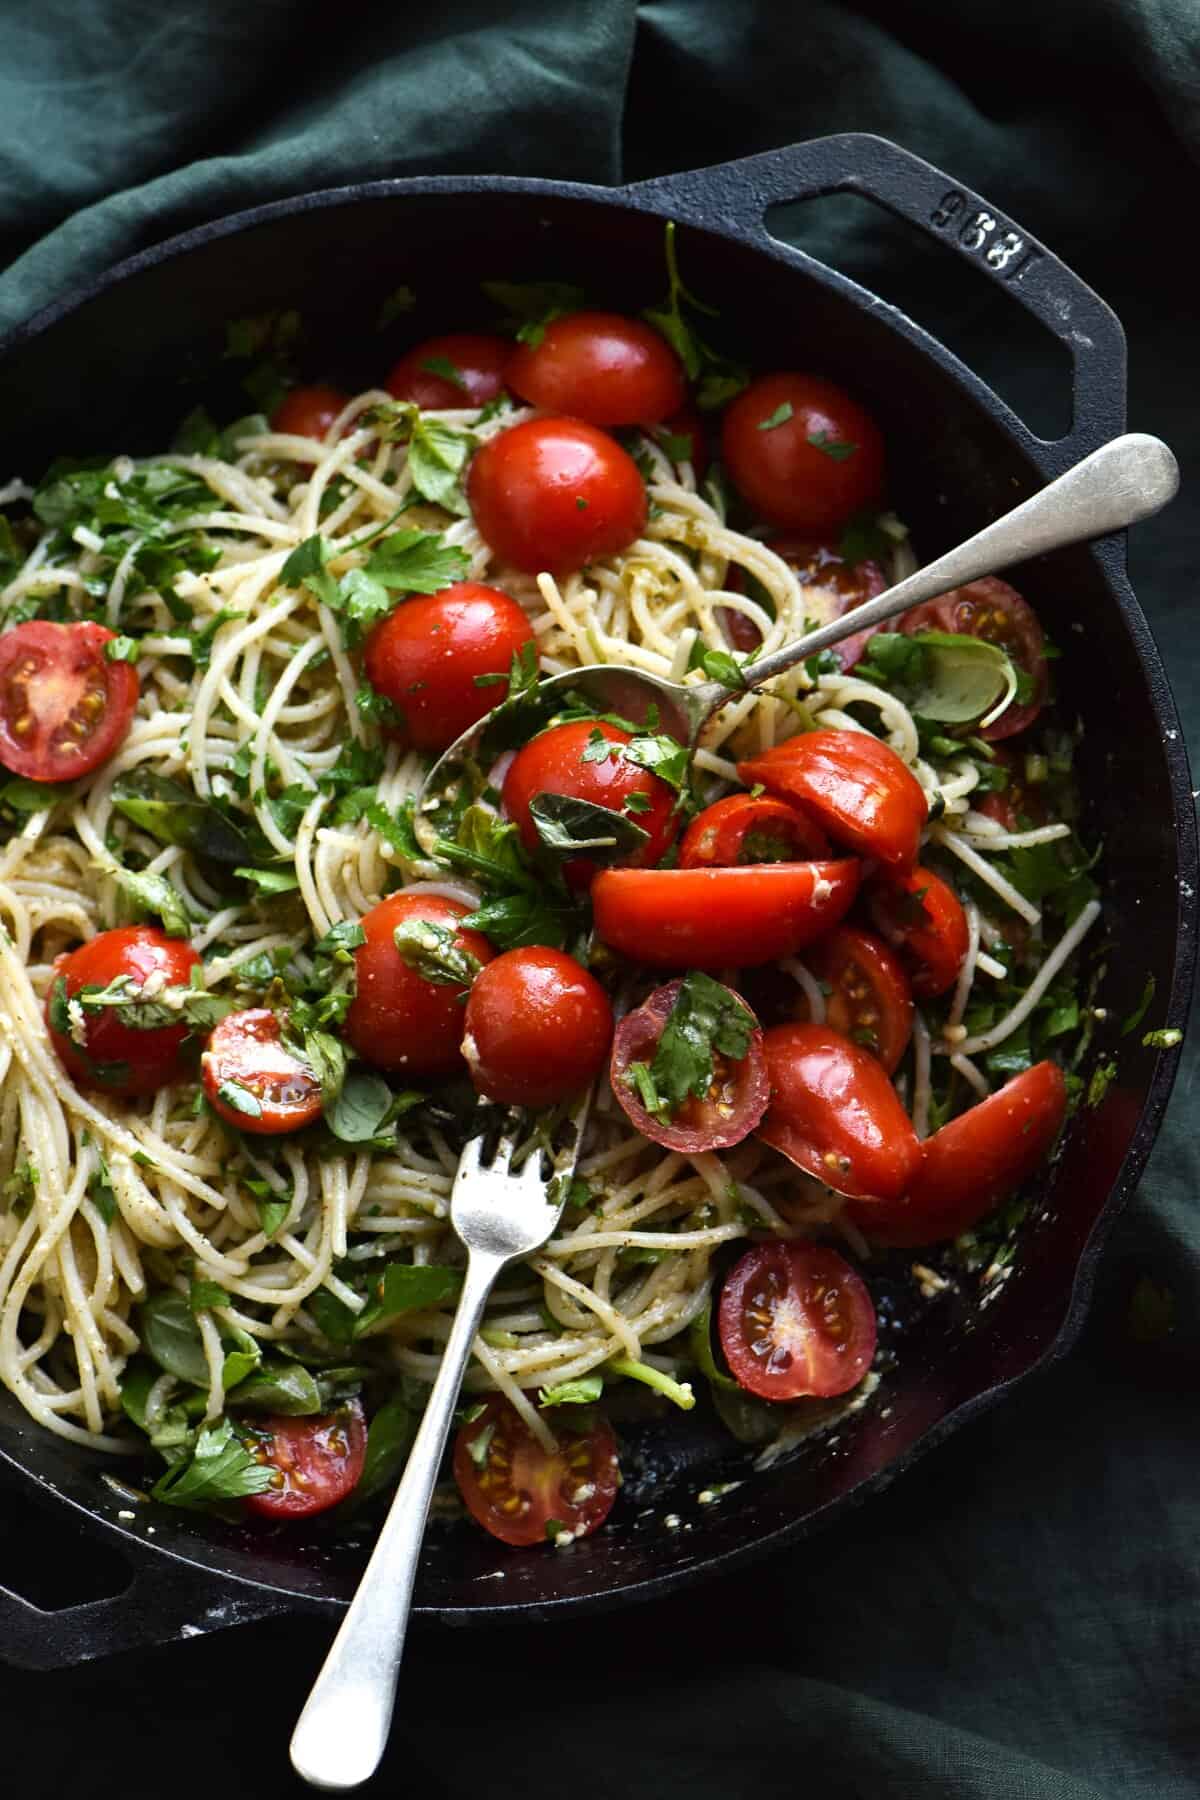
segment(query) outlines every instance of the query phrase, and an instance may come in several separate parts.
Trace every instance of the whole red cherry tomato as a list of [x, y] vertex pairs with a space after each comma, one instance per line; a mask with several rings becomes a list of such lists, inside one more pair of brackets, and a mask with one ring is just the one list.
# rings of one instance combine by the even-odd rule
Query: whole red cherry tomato
[[[613, 1094], [636, 1129], [649, 1139], [668, 1148], [688, 1153], [729, 1147], [743, 1140], [756, 1127], [766, 1108], [769, 1092], [762, 1033], [755, 1021], [746, 1055], [735, 1060], [714, 1049], [712, 1083], [702, 1099], [691, 1094], [669, 1116], [648, 1110], [629, 1074], [632, 1063], [652, 1064], [663, 1033], [679, 999], [684, 982], [677, 980], [655, 990], [641, 1006], [627, 1014], [618, 1027], [613, 1045], [611, 1079]], [[725, 990], [731, 1000], [745, 1006], [731, 990]]]
[[656, 870], [603, 869], [593, 882], [592, 897], [596, 933], [608, 946], [649, 967], [666, 969], [752, 967], [791, 955], [838, 924], [856, 896], [860, 865], [854, 860], [749, 865], [740, 867]]
[[722, 431], [722, 457], [733, 483], [758, 515], [771, 524], [816, 533], [836, 531], [857, 511], [879, 498], [884, 482], [884, 445], [879, 429], [868, 413], [836, 384], [810, 374], [781, 372], [757, 378], [727, 406]]
[[506, 372], [513, 355], [512, 343], [493, 334], [455, 333], [428, 339], [412, 348], [393, 365], [384, 385], [396, 399], [409, 402], [424, 410], [443, 410], [482, 407], [497, 396], [505, 386]]
[[480, 682], [480, 677], [509, 676], [513, 656], [535, 640], [531, 624], [520, 604], [499, 589], [472, 582], [459, 582], [433, 595], [415, 595], [406, 599], [372, 629], [364, 649], [364, 669], [371, 686], [393, 703], [403, 717], [395, 729], [417, 749], [440, 751], [506, 697], [508, 680]]
[[578, 419], [541, 417], [527, 420], [493, 436], [474, 455], [468, 477], [467, 496], [482, 538], [502, 561], [524, 572], [565, 576], [591, 562], [623, 552], [642, 533], [649, 504], [642, 478], [630, 455], [610, 435]]
[[366, 1456], [367, 1433], [362, 1404], [351, 1398], [330, 1414], [314, 1417], [274, 1416], [251, 1425], [243, 1420], [242, 1431], [256, 1460], [273, 1470], [273, 1484], [260, 1493], [247, 1496], [243, 1502], [249, 1512], [270, 1518], [297, 1518], [315, 1515], [336, 1505], [353, 1491], [361, 1476]]
[[818, 827], [797, 808], [769, 797], [734, 794], [712, 804], [697, 815], [683, 837], [680, 852], [680, 867], [684, 869], [827, 859], [830, 853], [828, 841]]
[[602, 1068], [612, 1039], [613, 1015], [608, 996], [590, 972], [561, 950], [544, 947], [519, 947], [498, 955], [478, 975], [466, 1003], [462, 1049], [476, 1087], [488, 1100], [538, 1108], [570, 1098], [588, 1087]]
[[325, 440], [333, 423], [348, 402], [349, 396], [341, 390], [328, 384], [313, 384], [291, 389], [277, 406], [271, 417], [272, 428], [276, 432]]
[[969, 935], [965, 912], [955, 893], [943, 879], [926, 868], [918, 867], [907, 873], [893, 875], [870, 884], [866, 901], [874, 924], [886, 941], [898, 949], [909, 969], [913, 992], [920, 997], [933, 997], [948, 991], [957, 980], [968, 949]]
[[906, 765], [886, 743], [863, 731], [826, 729], [805, 733], [738, 763], [738, 776], [748, 787], [760, 783], [768, 792], [802, 805], [828, 833], [833, 841], [892, 868], [908, 870], [915, 862], [928, 809], [923, 789]]
[[1026, 701], [1012, 701], [1003, 713], [979, 734], [988, 741], [1001, 741], [1027, 728], [1037, 718], [1047, 699], [1048, 683], [1044, 635], [1032, 607], [1007, 583], [992, 576], [967, 585], [903, 614], [898, 629], [910, 636], [930, 629], [972, 636], [999, 646], [1006, 651], [1017, 670], [1030, 680], [1032, 692]]
[[467, 981], [426, 978], [417, 962], [404, 959], [394, 940], [397, 928], [422, 920], [451, 935], [453, 949], [474, 958], [482, 966], [495, 954], [486, 937], [460, 925], [471, 909], [456, 899], [425, 893], [397, 892], [378, 903], [360, 920], [366, 941], [354, 950], [357, 991], [345, 1017], [344, 1034], [360, 1058], [376, 1067], [402, 1071], [414, 1078], [447, 1076], [461, 1068], [461, 1045]]
[[178, 1078], [182, 1071], [181, 1050], [190, 1030], [186, 1023], [142, 1029], [122, 1021], [118, 1008], [107, 1007], [93, 1011], [84, 1007], [82, 1031], [67, 1012], [66, 1001], [106, 988], [121, 976], [127, 978], [133, 993], [149, 984], [155, 994], [165, 988], [187, 988], [200, 959], [187, 941], [170, 937], [154, 926], [119, 927], [102, 933], [57, 961], [46, 1005], [50, 1039], [63, 1065], [76, 1082], [126, 1096], [148, 1095]]
[[0, 634], [0, 765], [33, 781], [59, 782], [84, 777], [112, 756], [128, 733], [140, 692], [137, 669], [127, 661], [109, 661], [105, 649], [117, 636], [101, 624], [28, 621]]
[[744, 1389], [768, 1400], [785, 1401], [807, 1396], [830, 1398], [853, 1389], [870, 1368], [875, 1353], [877, 1325], [870, 1294], [860, 1277], [834, 1249], [809, 1243], [760, 1243], [747, 1250], [726, 1278], [717, 1312], [722, 1348], [733, 1375]]
[[200, 1062], [205, 1092], [215, 1111], [229, 1123], [251, 1134], [273, 1135], [303, 1128], [322, 1114], [321, 1085], [309, 1064], [283, 1044], [279, 1017], [268, 1008], [256, 1008], [228, 1015], [216, 1025]]
[[[616, 1443], [609, 1423], [590, 1409], [557, 1407], [553, 1421], [560, 1448], [550, 1453], [541, 1446], [507, 1399], [497, 1395], [488, 1400], [479, 1416], [459, 1430], [453, 1454], [454, 1477], [469, 1512], [486, 1531], [507, 1544], [521, 1547], [547, 1543], [547, 1527], [553, 1522], [578, 1539], [596, 1530], [610, 1513], [618, 1490], [619, 1474]], [[586, 1422], [569, 1416], [586, 1412]]]
[[[518, 751], [506, 774], [502, 789], [504, 810], [517, 825], [523, 845], [536, 852], [541, 842], [529, 805], [541, 793], [569, 796], [629, 817], [649, 836], [628, 859], [631, 866], [644, 866], [660, 859], [679, 830], [675, 791], [664, 780], [622, 755], [623, 747], [634, 742], [632, 734], [601, 720], [566, 723], [542, 732]], [[597, 866], [585, 856], [568, 860], [564, 870], [574, 886], [587, 886]], [[613, 747], [611, 754], [597, 755], [602, 740]]]
[[642, 321], [614, 313], [583, 311], [557, 317], [546, 325], [538, 343], [518, 345], [508, 369], [508, 384], [517, 395], [544, 411], [564, 414], [602, 426], [659, 424], [683, 406], [686, 395], [685, 375], [678, 357], [660, 334]]
[[[907, 1047], [912, 1029], [913, 1007], [910, 983], [898, 958], [878, 936], [844, 924], [812, 948], [808, 958], [811, 969], [826, 988], [825, 1024], [875, 1055], [889, 1075], [895, 1071]], [[796, 1017], [808, 1019], [808, 1003], [801, 993]]]

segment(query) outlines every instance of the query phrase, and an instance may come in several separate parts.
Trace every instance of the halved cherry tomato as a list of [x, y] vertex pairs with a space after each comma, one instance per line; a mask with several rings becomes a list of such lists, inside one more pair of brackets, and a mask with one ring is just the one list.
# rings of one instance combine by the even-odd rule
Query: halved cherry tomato
[[859, 879], [859, 863], [851, 859], [734, 867], [661, 870], [602, 870], [591, 887], [595, 927], [600, 939], [632, 960], [654, 968], [747, 968], [789, 956], [839, 923], [854, 899]]
[[756, 379], [727, 406], [722, 429], [722, 458], [735, 487], [767, 523], [818, 533], [836, 530], [854, 513], [879, 497], [884, 481], [884, 442], [876, 424], [862, 407], [834, 383], [810, 374], [782, 371]]
[[[661, 446], [666, 438], [678, 440], [687, 447], [686, 453], [677, 459], [690, 461], [697, 485], [701, 482], [709, 466], [710, 458], [707, 435], [701, 415], [692, 403], [688, 402], [650, 434]], [[672, 451], [679, 449], [680, 444], [672, 444]]]
[[1052, 1149], [1066, 1113], [1066, 1084], [1060, 1067], [1045, 1060], [1011, 1079], [1006, 1085], [939, 1129], [922, 1145], [921, 1162], [905, 1193], [883, 1204], [851, 1207], [852, 1218], [875, 1241], [885, 1246], [909, 1247], [952, 1239], [966, 1231], [1037, 1170]]
[[684, 869], [827, 859], [831, 855], [828, 841], [818, 827], [797, 808], [768, 797], [735, 793], [704, 809], [694, 820], [683, 837], [680, 852], [680, 866]]
[[965, 912], [955, 893], [942, 878], [922, 866], [877, 881], [868, 889], [867, 902], [873, 923], [888, 943], [897, 948], [908, 966], [914, 995], [932, 998], [947, 991], [957, 980], [968, 949], [968, 927]]
[[255, 1460], [274, 1469], [273, 1485], [260, 1493], [245, 1497], [246, 1510], [268, 1518], [293, 1518], [315, 1515], [336, 1505], [354, 1491], [365, 1464], [367, 1433], [363, 1407], [356, 1398], [344, 1402], [335, 1413], [314, 1417], [271, 1416], [252, 1426], [243, 1420], [242, 1429]]
[[772, 1086], [771, 1104], [757, 1135], [808, 1173], [840, 1193], [861, 1199], [895, 1200], [907, 1191], [921, 1162], [921, 1145], [886, 1073], [876, 1057], [827, 1026], [799, 1023], [776, 1026], [765, 1034], [764, 1044]]
[[188, 1025], [162, 1025], [144, 1030], [123, 1022], [115, 1008], [84, 1012], [82, 1043], [65, 1029], [60, 1001], [78, 996], [83, 989], [103, 989], [119, 977], [127, 977], [137, 989], [150, 983], [156, 992], [168, 987], [189, 987], [192, 970], [199, 966], [200, 959], [187, 941], [169, 937], [158, 928], [143, 925], [118, 928], [104, 932], [56, 961], [46, 1008], [50, 1039], [67, 1072], [82, 1085], [103, 1087], [107, 1092], [133, 1096], [152, 1093], [180, 1076], [182, 1047], [189, 1034]]
[[[320, 1116], [322, 1105], [321, 1086], [310, 1065], [283, 1045], [279, 1017], [268, 1008], [256, 1008], [228, 1015], [215, 1026], [201, 1060], [201, 1074], [208, 1100], [218, 1114], [237, 1128], [253, 1134], [274, 1135], [302, 1128]], [[227, 1097], [227, 1084], [231, 1084], [241, 1107]]]
[[476, 978], [466, 1004], [462, 1048], [477, 1090], [490, 1100], [514, 1105], [545, 1106], [573, 1096], [589, 1086], [604, 1064], [613, 1033], [613, 1015], [608, 996], [590, 972], [561, 950], [543, 947], [518, 947], [496, 956]]
[[923, 790], [907, 766], [887, 744], [867, 732], [828, 729], [805, 733], [738, 763], [738, 776], [748, 787], [760, 783], [768, 792], [800, 804], [827, 830], [833, 841], [892, 868], [909, 869], [915, 862], [928, 808]]
[[507, 680], [479, 683], [479, 677], [508, 676], [514, 655], [535, 639], [529, 619], [518, 603], [499, 589], [472, 582], [459, 582], [433, 595], [415, 595], [403, 601], [371, 631], [364, 649], [364, 670], [373, 688], [390, 700], [403, 716], [397, 731], [417, 749], [440, 751], [507, 696]]
[[[788, 563], [801, 587], [815, 590], [811, 597], [807, 596], [809, 615], [818, 625], [833, 621], [883, 592], [887, 584], [883, 573], [876, 561], [865, 559], [853, 564], [846, 561], [835, 543], [791, 532], [767, 539], [766, 545]], [[758, 629], [747, 616], [729, 608], [720, 608], [723, 624], [732, 643], [738, 648], [749, 651], [762, 641]], [[831, 647], [843, 670], [851, 669], [860, 659], [865, 646], [878, 627], [854, 634]], [[735, 591], [742, 591], [741, 571], [734, 567], [726, 580]]]
[[586, 1536], [603, 1524], [615, 1501], [619, 1483], [617, 1447], [610, 1425], [598, 1414], [589, 1414], [586, 1430], [569, 1414], [580, 1409], [557, 1408], [552, 1422], [560, 1447], [554, 1452], [545, 1451], [507, 1399], [497, 1395], [489, 1399], [479, 1417], [459, 1430], [452, 1456], [455, 1479], [469, 1512], [486, 1531], [507, 1544], [524, 1547], [547, 1542], [547, 1526], [552, 1520], [576, 1537]]
[[323, 441], [327, 438], [331, 426], [348, 402], [349, 395], [329, 384], [313, 384], [291, 389], [277, 406], [271, 418], [272, 429], [276, 432], [308, 437]]
[[1013, 701], [993, 723], [981, 729], [980, 736], [989, 741], [1002, 741], [1029, 727], [1047, 702], [1048, 682], [1044, 635], [1033, 609], [1015, 589], [1001, 579], [989, 577], [967, 585], [903, 614], [898, 628], [907, 635], [933, 630], [969, 635], [997, 645], [1007, 652], [1015, 667], [1031, 679], [1034, 691], [1026, 702]]
[[546, 571], [562, 577], [595, 560], [620, 553], [642, 533], [649, 508], [645, 486], [633, 458], [608, 434], [576, 418], [542, 418], [529, 419], [490, 438], [475, 454], [470, 467], [467, 488], [469, 502], [482, 538], [503, 562], [528, 573]]
[[[911, 1036], [913, 1007], [910, 983], [898, 959], [879, 937], [845, 924], [815, 946], [809, 956], [810, 967], [827, 988], [825, 1022], [836, 1031], [869, 1051], [890, 1075], [899, 1064]], [[807, 1019], [807, 1002], [801, 993], [797, 1017]]]
[[875, 1312], [867, 1286], [841, 1255], [829, 1248], [809, 1243], [777, 1241], [755, 1245], [744, 1254], [726, 1278], [717, 1311], [721, 1345], [732, 1374], [743, 1388], [768, 1400], [787, 1401], [805, 1396], [832, 1397], [853, 1389], [870, 1368], [875, 1353], [877, 1333]]
[[667, 418], [682, 406], [687, 393], [682, 363], [663, 337], [647, 323], [617, 313], [580, 311], [549, 321], [538, 343], [518, 345], [508, 369], [508, 384], [517, 395], [544, 411], [562, 413], [600, 426], [653, 425]]
[[101, 624], [28, 621], [0, 634], [0, 764], [17, 774], [36, 781], [59, 782], [86, 776], [112, 756], [127, 734], [139, 696], [137, 668], [125, 661], [108, 661], [104, 649], [117, 635]]
[[[637, 1130], [654, 1142], [686, 1153], [730, 1147], [744, 1139], [755, 1128], [767, 1107], [769, 1088], [761, 1029], [755, 1023], [745, 1057], [733, 1060], [714, 1050], [714, 1077], [707, 1094], [701, 1100], [691, 1095], [667, 1118], [647, 1110], [628, 1074], [631, 1063], [651, 1063], [682, 988], [682, 979], [655, 990], [642, 1005], [628, 1014], [618, 1026], [613, 1045], [611, 1079], [614, 1096]], [[741, 998], [726, 990], [732, 1000]]]
[[[633, 741], [632, 734], [601, 720], [567, 723], [540, 733], [518, 752], [505, 775], [502, 793], [505, 813], [517, 824], [522, 842], [529, 851], [536, 851], [541, 843], [529, 806], [540, 793], [570, 796], [627, 816], [650, 835], [629, 857], [629, 865], [638, 867], [659, 861], [679, 830], [675, 791], [664, 780], [621, 755], [621, 748]], [[597, 865], [581, 856], [565, 863], [566, 878], [576, 887], [588, 886]], [[613, 753], [598, 758], [599, 738], [614, 746]], [[638, 811], [630, 803], [634, 796], [642, 796]]]
[[425, 411], [483, 407], [505, 387], [506, 372], [515, 350], [511, 342], [493, 334], [455, 333], [428, 339], [409, 350], [390, 370], [384, 385], [394, 398], [414, 404]]
[[397, 927], [419, 919], [453, 932], [453, 946], [486, 965], [495, 953], [486, 937], [459, 924], [471, 909], [456, 899], [425, 893], [397, 892], [377, 904], [360, 921], [366, 941], [355, 950], [356, 994], [345, 1017], [344, 1033], [357, 1054], [371, 1066], [402, 1071], [412, 1077], [441, 1077], [461, 1069], [461, 1045], [466, 984], [432, 982], [402, 958], [393, 938]]

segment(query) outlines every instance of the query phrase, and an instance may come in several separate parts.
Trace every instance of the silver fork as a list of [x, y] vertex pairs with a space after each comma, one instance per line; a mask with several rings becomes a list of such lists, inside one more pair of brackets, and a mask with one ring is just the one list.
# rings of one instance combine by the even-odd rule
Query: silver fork
[[487, 1131], [470, 1138], [462, 1153], [451, 1197], [450, 1221], [468, 1253], [465, 1278], [449, 1339], [399, 1487], [355, 1596], [304, 1707], [291, 1740], [291, 1761], [298, 1774], [316, 1788], [341, 1791], [361, 1785], [375, 1772], [386, 1746], [423, 1533], [462, 1380], [490, 1292], [501, 1271], [512, 1261], [541, 1247], [556, 1228], [576, 1161], [590, 1104], [590, 1092], [571, 1113], [569, 1139], [552, 1159], [552, 1176], [545, 1176], [543, 1154], [533, 1149], [515, 1175], [511, 1166], [526, 1116], [514, 1108], [505, 1113], [494, 1157], [484, 1162]]

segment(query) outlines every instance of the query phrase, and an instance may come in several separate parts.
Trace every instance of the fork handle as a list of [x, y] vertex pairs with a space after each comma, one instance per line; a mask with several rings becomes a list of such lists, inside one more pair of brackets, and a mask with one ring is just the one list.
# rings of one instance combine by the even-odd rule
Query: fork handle
[[300, 1716], [291, 1741], [291, 1761], [298, 1774], [313, 1787], [334, 1791], [350, 1790], [371, 1778], [386, 1747], [414, 1583], [427, 1516], [464, 1374], [490, 1291], [507, 1258], [474, 1251], [469, 1257], [461, 1296], [439, 1369], [401, 1481], [356, 1594]]

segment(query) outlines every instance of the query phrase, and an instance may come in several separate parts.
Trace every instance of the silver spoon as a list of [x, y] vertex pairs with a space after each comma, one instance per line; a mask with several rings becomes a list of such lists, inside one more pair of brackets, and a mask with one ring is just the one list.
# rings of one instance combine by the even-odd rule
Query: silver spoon
[[[1053, 550], [1118, 531], [1161, 510], [1178, 492], [1179, 472], [1175, 456], [1163, 441], [1145, 434], [1126, 434], [1101, 447], [1008, 513], [869, 602], [745, 666], [746, 678], [756, 689], [827, 647], [958, 587]], [[658, 730], [694, 747], [708, 719], [740, 689], [712, 680], [684, 684], [619, 665], [592, 665], [550, 676], [539, 683], [539, 694], [569, 689], [583, 694], [598, 712], [616, 714], [638, 725], [657, 707]], [[426, 776], [416, 808], [415, 829], [423, 849], [432, 854], [437, 829], [424, 807], [452, 781], [455, 769], [476, 752], [488, 723], [487, 717], [467, 730], [448, 748]]]

